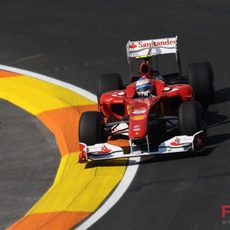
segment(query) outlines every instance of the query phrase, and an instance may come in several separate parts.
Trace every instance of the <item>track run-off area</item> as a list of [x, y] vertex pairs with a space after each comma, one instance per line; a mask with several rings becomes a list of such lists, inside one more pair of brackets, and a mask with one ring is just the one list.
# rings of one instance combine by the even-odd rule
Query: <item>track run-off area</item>
[[[60, 164], [54, 181], [52, 185], [49, 189], [33, 207], [19, 220], [7, 229], [69, 229], [81, 222], [95, 211], [114, 189], [117, 185], [111, 200], [108, 199], [100, 209], [101, 213], [95, 215], [78, 229], [82, 229], [91, 225], [110, 209], [125, 191], [131, 182], [136, 172], [138, 166], [132, 166], [131, 170], [126, 170], [127, 160], [122, 160], [114, 162], [109, 162], [101, 163], [97, 165], [92, 162], [84, 164], [78, 162], [79, 151], [78, 134], [78, 124], [79, 118], [82, 112], [90, 110], [97, 110], [97, 106], [95, 103], [96, 98], [93, 94], [72, 85], [44, 76], [35, 73], [4, 66], [0, 66], [0, 98], [8, 101], [16, 105], [39, 119], [54, 135], [60, 151]], [[117, 186], [125, 174], [126, 171], [126, 181]]]

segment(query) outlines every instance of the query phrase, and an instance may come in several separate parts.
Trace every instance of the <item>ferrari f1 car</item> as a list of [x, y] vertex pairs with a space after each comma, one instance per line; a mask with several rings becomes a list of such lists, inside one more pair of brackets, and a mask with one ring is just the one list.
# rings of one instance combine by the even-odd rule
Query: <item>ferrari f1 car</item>
[[[203, 147], [207, 133], [204, 110], [214, 99], [213, 73], [211, 65], [207, 62], [194, 63], [189, 65], [186, 78], [182, 74], [180, 60], [177, 44], [177, 37], [156, 39], [137, 41], [129, 41], [126, 46], [128, 62], [130, 66], [130, 84], [123, 86], [121, 78], [119, 74], [111, 74], [100, 76], [97, 82], [97, 87], [98, 105], [99, 111], [90, 111], [83, 113], [79, 121], [80, 161], [85, 161], [89, 158], [93, 160], [100, 160], [132, 157], [193, 151], [199, 150]], [[159, 56], [165, 56], [166, 54], [175, 55], [177, 69], [176, 73], [162, 74], [159, 69]], [[118, 138], [127, 139], [129, 144], [129, 152], [125, 151], [122, 147], [113, 145], [106, 142]]]

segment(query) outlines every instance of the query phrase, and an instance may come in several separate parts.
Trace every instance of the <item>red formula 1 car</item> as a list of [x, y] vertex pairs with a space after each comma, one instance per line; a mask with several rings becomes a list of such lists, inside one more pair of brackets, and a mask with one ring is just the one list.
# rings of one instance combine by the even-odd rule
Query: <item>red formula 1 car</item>
[[[213, 74], [211, 65], [207, 62], [193, 63], [188, 66], [188, 73], [186, 78], [182, 76], [179, 53], [177, 47], [177, 37], [129, 42], [127, 44], [127, 55], [131, 70], [130, 79], [131, 83], [124, 88], [121, 78], [119, 74], [110, 74], [101, 76], [98, 80], [97, 85], [97, 92], [99, 107], [99, 112], [91, 111], [83, 113], [80, 119], [79, 128], [79, 137], [81, 150], [80, 157], [80, 162], [89, 158], [93, 160], [99, 160], [131, 157], [138, 156], [145, 156], [170, 153], [185, 152], [199, 149], [203, 147], [206, 134], [206, 125], [203, 108], [212, 102], [214, 98]], [[158, 58], [160, 55], [165, 56], [167, 54], [175, 55], [176, 59], [177, 73], [161, 74], [159, 70]], [[121, 147], [106, 143], [108, 139], [113, 139], [118, 137], [129, 140], [130, 153], [125, 153]], [[138, 72], [135, 74], [135, 62], [138, 67]], [[152, 64], [154, 58], [155, 67]]]

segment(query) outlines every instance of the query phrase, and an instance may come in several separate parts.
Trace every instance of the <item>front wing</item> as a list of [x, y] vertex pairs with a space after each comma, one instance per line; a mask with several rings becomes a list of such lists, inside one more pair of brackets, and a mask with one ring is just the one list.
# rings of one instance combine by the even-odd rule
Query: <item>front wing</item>
[[166, 154], [177, 153], [200, 150], [204, 145], [206, 134], [202, 131], [200, 131], [191, 136], [184, 135], [180, 136], [176, 136], [172, 138], [161, 143], [158, 147], [158, 151], [148, 152], [142, 152], [140, 148], [131, 146], [132, 150], [130, 154], [125, 154], [121, 147], [112, 145], [107, 143], [96, 144], [88, 147], [85, 143], [80, 143], [80, 152], [79, 161], [83, 162], [88, 160], [88, 158], [94, 161], [99, 160], [104, 160], [115, 159], [145, 156], [162, 155]]

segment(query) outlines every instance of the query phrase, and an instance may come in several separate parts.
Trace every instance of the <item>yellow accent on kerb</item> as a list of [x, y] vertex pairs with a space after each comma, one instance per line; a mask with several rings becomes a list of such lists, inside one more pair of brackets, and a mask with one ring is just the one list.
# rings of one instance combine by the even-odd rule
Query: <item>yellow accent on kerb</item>
[[4, 78], [0, 79], [0, 98], [7, 100], [34, 115], [37, 115], [42, 112], [50, 110], [72, 106], [86, 105], [95, 104], [95, 103], [88, 99], [65, 88], [37, 79], [29, 77], [23, 76], [13, 78]]
[[126, 160], [114, 162], [107, 162], [97, 166], [92, 162], [88, 163], [88, 169], [86, 164], [78, 163], [78, 157], [79, 153], [73, 153], [66, 155], [62, 158], [57, 174], [56, 178], [53, 185], [49, 190], [34, 206], [27, 214], [28, 215], [38, 213], [42, 213], [62, 211], [80, 211], [93, 212], [103, 201], [109, 194], [122, 178], [124, 174], [126, 167]]

